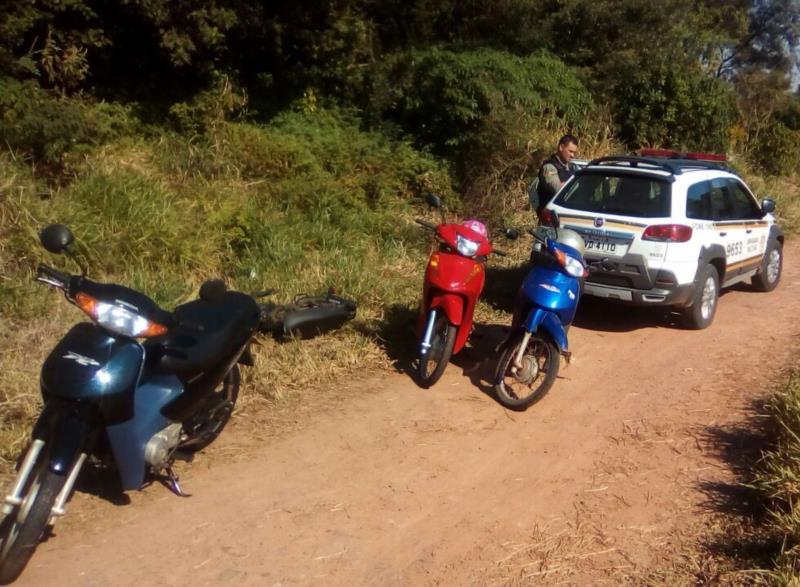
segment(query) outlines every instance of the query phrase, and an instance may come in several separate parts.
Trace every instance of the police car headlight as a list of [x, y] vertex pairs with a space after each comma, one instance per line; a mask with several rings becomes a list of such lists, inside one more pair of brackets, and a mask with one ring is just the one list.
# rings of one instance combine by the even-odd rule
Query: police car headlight
[[481, 243], [470, 240], [460, 235], [456, 235], [456, 248], [459, 253], [464, 256], [469, 257], [474, 257]]

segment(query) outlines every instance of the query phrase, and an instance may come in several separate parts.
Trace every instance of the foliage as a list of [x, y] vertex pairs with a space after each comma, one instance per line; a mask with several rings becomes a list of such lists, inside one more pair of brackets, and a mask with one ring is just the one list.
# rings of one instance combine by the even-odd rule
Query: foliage
[[170, 107], [169, 111], [182, 131], [193, 133], [213, 132], [216, 128], [227, 120], [242, 113], [247, 103], [247, 96], [233, 85], [228, 77], [223, 75], [216, 75], [211, 87], [198, 93], [188, 101], [175, 103]]
[[7, 78], [0, 78], [0, 136], [7, 147], [13, 152], [29, 159], [49, 172], [58, 172], [64, 167], [66, 156], [84, 151], [88, 148], [102, 144], [116, 137], [132, 132], [135, 126], [127, 108], [122, 105], [56, 98], [33, 82], [20, 82]]
[[735, 108], [731, 91], [726, 83], [673, 63], [646, 63], [632, 70], [626, 78], [618, 82], [613, 91], [616, 104], [615, 109], [622, 139], [635, 146], [660, 145], [679, 149], [725, 151], [729, 140], [728, 133], [735, 120]]
[[765, 172], [777, 175], [784, 175], [800, 168], [800, 130], [793, 130], [778, 121], [772, 121], [759, 135], [754, 145], [752, 156], [755, 161]]
[[0, 10], [0, 75], [11, 75], [19, 77], [36, 77], [45, 85], [63, 91], [74, 89], [84, 83], [90, 73], [87, 55], [88, 49], [101, 49], [107, 46], [108, 42], [94, 11], [87, 0], [37, 0], [29, 2], [7, 2]]
[[372, 85], [371, 104], [384, 116], [395, 121], [407, 132], [415, 136], [421, 145], [428, 146], [441, 153], [460, 154], [466, 146], [472, 146], [477, 136], [485, 132], [491, 132], [493, 124], [508, 128], [508, 122], [528, 116], [549, 116], [573, 123], [581, 121], [592, 103], [589, 94], [573, 72], [557, 59], [545, 53], [539, 53], [523, 58], [506, 53], [487, 49], [460, 52], [436, 48], [430, 50], [396, 54], [386, 60]]
[[800, 571], [800, 471], [800, 373], [794, 371], [786, 384], [771, 397], [768, 407], [776, 435], [773, 449], [766, 453], [758, 467], [755, 485], [768, 505], [770, 513], [767, 530], [775, 538], [774, 542], [780, 550], [774, 553], [776, 565], [773, 578], [777, 584], [790, 584]]

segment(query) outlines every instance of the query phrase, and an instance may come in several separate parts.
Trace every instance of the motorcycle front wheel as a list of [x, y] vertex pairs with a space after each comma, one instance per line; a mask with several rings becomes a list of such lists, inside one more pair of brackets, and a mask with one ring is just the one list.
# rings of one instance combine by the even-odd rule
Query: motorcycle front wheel
[[424, 354], [420, 343], [417, 368], [417, 381], [420, 387], [428, 388], [435, 384], [442, 376], [452, 355], [457, 331], [457, 327], [450, 323], [445, 314], [441, 313], [435, 320], [430, 342], [431, 346]]
[[197, 452], [209, 446], [220, 434], [232, 415], [238, 396], [241, 378], [238, 366], [234, 365], [227, 373], [217, 389], [209, 396], [201, 407], [184, 424], [184, 430], [187, 436], [180, 446], [180, 450], [189, 453]]
[[521, 368], [515, 367], [514, 361], [523, 342], [523, 332], [505, 349], [500, 358], [495, 375], [495, 384], [494, 389], [499, 402], [504, 406], [512, 410], [523, 411], [544, 397], [553, 385], [559, 371], [560, 355], [555, 343], [536, 334], [532, 335], [522, 355]]
[[17, 579], [33, 554], [38, 544], [48, 530], [53, 506], [66, 481], [66, 476], [51, 472], [48, 467], [48, 454], [45, 446], [39, 455], [21, 492], [22, 502], [0, 521], [0, 584], [7, 584]]

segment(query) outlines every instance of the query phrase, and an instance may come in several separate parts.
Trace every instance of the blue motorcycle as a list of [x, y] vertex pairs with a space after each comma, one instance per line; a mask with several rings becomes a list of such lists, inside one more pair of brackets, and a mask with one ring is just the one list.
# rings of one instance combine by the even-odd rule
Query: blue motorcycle
[[18, 472], [9, 494], [4, 499], [0, 524], [0, 585], [17, 579], [43, 536], [65, 511], [65, 506], [85, 461], [117, 471], [123, 490], [140, 489], [147, 479], [158, 478], [177, 494], [184, 495], [172, 467], [176, 459], [186, 460], [216, 439], [231, 417], [238, 395], [240, 383], [239, 365], [254, 365], [250, 347], [257, 332], [270, 333], [277, 337], [311, 335], [337, 327], [355, 316], [355, 304], [334, 295], [296, 298], [291, 305], [260, 304], [249, 294], [227, 290], [220, 280], [207, 281], [200, 289], [199, 298], [167, 312], [144, 294], [124, 286], [93, 281], [70, 247], [74, 238], [64, 225], [50, 225], [42, 231], [41, 242], [50, 253], [65, 253], [81, 266], [81, 275], [70, 275], [46, 266], [39, 266], [37, 279], [64, 292], [66, 299], [84, 312], [92, 321], [77, 324], [64, 336], [45, 360], [40, 377], [43, 408], [33, 429], [31, 443], [19, 461]]
[[[524, 281], [515, 301], [511, 332], [500, 346], [502, 352], [496, 369], [494, 389], [499, 402], [510, 410], [524, 410], [545, 396], [552, 386], [558, 374], [561, 355], [570, 360], [567, 332], [574, 318], [582, 291], [584, 278], [590, 268], [583, 256], [584, 244], [582, 237], [574, 230], [541, 226], [531, 232], [535, 240], [532, 255], [533, 266]], [[518, 238], [518, 232], [510, 230], [505, 233], [510, 238]], [[591, 263], [603, 264], [604, 260]]]

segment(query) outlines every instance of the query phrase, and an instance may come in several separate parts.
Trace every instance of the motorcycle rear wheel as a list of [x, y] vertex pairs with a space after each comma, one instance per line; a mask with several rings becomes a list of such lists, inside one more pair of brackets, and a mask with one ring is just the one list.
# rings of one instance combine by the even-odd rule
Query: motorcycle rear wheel
[[184, 428], [187, 438], [181, 443], [179, 450], [188, 453], [197, 452], [207, 447], [217, 438], [231, 418], [237, 400], [241, 380], [241, 376], [238, 365], [234, 365], [228, 372], [218, 388], [206, 399], [207, 403], [184, 423]]
[[505, 350], [500, 357], [495, 375], [495, 384], [494, 389], [499, 402], [504, 406], [512, 410], [523, 411], [544, 397], [553, 385], [558, 373], [560, 362], [560, 355], [557, 347], [553, 342], [536, 334], [532, 335], [522, 356], [522, 368], [512, 372], [514, 359], [523, 341], [524, 332], [518, 336]]
[[435, 384], [442, 376], [450, 360], [454, 346], [457, 331], [457, 327], [449, 322], [445, 314], [441, 313], [435, 320], [430, 343], [431, 347], [426, 353], [422, 353], [421, 345], [419, 351], [417, 369], [417, 382], [420, 387], [428, 388]]
[[66, 482], [66, 476], [51, 472], [48, 467], [48, 458], [46, 448], [40, 454], [27, 480], [22, 492], [22, 503], [0, 521], [0, 584], [7, 584], [17, 579], [24, 569], [39, 543], [48, 530], [52, 508], [58, 495]]

